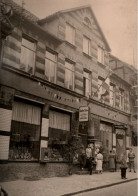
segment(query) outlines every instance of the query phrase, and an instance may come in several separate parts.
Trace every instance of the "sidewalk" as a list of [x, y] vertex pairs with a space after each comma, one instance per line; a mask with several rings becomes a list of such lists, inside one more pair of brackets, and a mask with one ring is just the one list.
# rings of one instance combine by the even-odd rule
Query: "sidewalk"
[[35, 181], [20, 180], [5, 182], [1, 182], [0, 184], [7, 192], [9, 196], [53, 196], [78, 195], [79, 193], [106, 187], [122, 183], [127, 182], [138, 179], [137, 173], [129, 172], [127, 170], [127, 179], [125, 180], [121, 179], [120, 174], [120, 172], [103, 172], [103, 174], [83, 175], [76, 175], [74, 174], [70, 176], [66, 177], [59, 177], [45, 178], [39, 179]]

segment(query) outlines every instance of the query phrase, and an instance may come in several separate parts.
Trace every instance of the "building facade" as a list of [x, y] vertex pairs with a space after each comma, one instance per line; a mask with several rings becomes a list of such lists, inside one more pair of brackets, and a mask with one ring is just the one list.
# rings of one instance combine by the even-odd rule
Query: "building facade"
[[126, 63], [122, 61], [116, 57], [112, 55], [110, 55], [110, 66], [113, 71], [119, 76], [129, 83], [131, 85], [130, 94], [130, 104], [131, 122], [131, 136], [132, 142], [131, 142], [133, 146], [137, 146], [137, 112], [138, 102], [137, 95], [138, 97], [137, 90], [137, 69], [133, 66]]
[[[108, 162], [108, 154], [110, 150], [115, 149], [119, 159], [122, 152], [127, 151], [130, 144], [130, 119], [129, 96], [130, 85], [110, 70], [109, 58], [110, 48], [94, 14], [91, 6], [85, 6], [59, 12], [40, 20], [32, 14], [25, 10], [21, 12], [22, 8], [12, 2], [13, 12], [11, 19], [14, 29], [10, 35], [4, 40], [1, 53], [0, 82], [0, 158], [1, 162], [5, 162], [9, 165], [16, 165], [19, 169], [19, 166], [23, 168], [24, 163], [31, 167], [30, 164], [37, 166], [39, 173], [44, 163], [47, 172], [53, 170], [57, 163], [61, 164], [67, 162], [67, 159], [64, 152], [64, 145], [66, 145], [70, 136], [78, 136], [85, 148], [89, 142], [93, 142], [95, 147], [102, 146], [104, 157], [104, 161]], [[79, 120], [79, 112], [83, 107], [87, 109], [88, 120]], [[60, 172], [55, 169], [55, 173], [52, 175], [57, 175], [56, 171]]]

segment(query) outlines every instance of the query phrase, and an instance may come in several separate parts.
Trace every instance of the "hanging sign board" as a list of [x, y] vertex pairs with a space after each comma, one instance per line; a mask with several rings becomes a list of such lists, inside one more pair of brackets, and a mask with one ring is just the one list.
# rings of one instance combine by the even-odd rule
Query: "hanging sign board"
[[81, 106], [79, 109], [79, 122], [84, 122], [88, 121], [89, 117], [89, 107], [87, 106]]

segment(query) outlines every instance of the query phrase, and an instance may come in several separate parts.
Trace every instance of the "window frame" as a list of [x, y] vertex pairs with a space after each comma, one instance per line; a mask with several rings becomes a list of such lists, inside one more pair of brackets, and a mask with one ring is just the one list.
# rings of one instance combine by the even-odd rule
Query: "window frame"
[[[65, 40], [69, 43], [73, 45], [75, 45], [75, 28], [71, 25], [68, 23], [66, 23], [65, 36]], [[70, 34], [71, 32], [71, 36], [67, 36]]]
[[[45, 72], [44, 70], [45, 80], [46, 78], [49, 82], [56, 83], [57, 75], [56, 77], [57, 67], [58, 54], [54, 51], [48, 48], [46, 48], [45, 53]], [[54, 63], [54, 82], [50, 81], [50, 74], [47, 79], [46, 72], [46, 60], [50, 61], [50, 62]], [[47, 52], [55, 56], [55, 61], [47, 57], [46, 54]]]
[[[103, 92], [104, 89], [102, 85], [100, 85], [104, 82], [104, 78], [98, 77], [98, 95], [98, 99], [101, 100], [101, 96]], [[102, 82], [99, 83], [100, 80]], [[99, 89], [99, 87], [100, 87], [100, 88]], [[103, 99], [103, 101], [104, 101], [104, 100]]]
[[[65, 59], [65, 74], [64, 87], [70, 90], [74, 90], [75, 74], [75, 63], [72, 61], [68, 59]], [[68, 70], [72, 72], [72, 89], [71, 89], [67, 87], [66, 86], [65, 81], [66, 83], [66, 70]], [[66, 64], [67, 63], [71, 65], [72, 65], [72, 70], [67, 67]]]
[[[88, 70], [83, 70], [83, 77], [84, 91], [84, 95], [89, 98], [90, 97], [92, 93], [91, 88], [91, 79], [92, 81], [91, 72]], [[88, 91], [89, 95], [87, 95], [86, 85], [87, 85], [86, 81], [88, 80], [89, 84], [89, 93]], [[87, 74], [88, 74], [88, 75], [87, 76]]]
[[104, 65], [105, 65], [105, 52], [104, 48], [103, 48], [100, 46], [98, 46], [98, 49], [97, 54], [98, 52], [97, 56], [98, 62]]
[[[83, 35], [83, 53], [89, 56], [91, 56], [91, 39], [85, 35]], [[87, 46], [87, 50], [89, 51], [86, 51], [85, 46], [84, 40], [85, 42], [87, 40], [88, 41]]]
[[124, 106], [125, 96], [124, 98], [125, 94], [125, 90], [121, 88], [119, 88], [119, 108], [122, 110], [124, 110]]
[[[115, 103], [116, 95], [116, 86], [112, 83], [110, 83], [110, 89], [109, 102], [111, 106], [115, 107]], [[113, 96], [113, 103], [111, 103], [111, 91], [113, 94], [112, 93]], [[113, 88], [113, 90], [111, 90], [111, 85]]]
[[[25, 71], [27, 73], [29, 73], [29, 71], [27, 71], [28, 68], [28, 64], [27, 66], [26, 64], [24, 69], [26, 70], [22, 70], [21, 64], [22, 62], [21, 61], [23, 53], [22, 52], [22, 48], [25, 48], [25, 51], [27, 49], [29, 51], [33, 52], [33, 62], [34, 60], [32, 67], [32, 73], [29, 74], [34, 74], [35, 70], [36, 60], [36, 49], [37, 41], [27, 35], [23, 35], [22, 38], [21, 44], [21, 48], [20, 63], [20, 70]], [[23, 40], [27, 40], [26, 41], [34, 44], [34, 49], [29, 48], [29, 46], [26, 46], [23, 42]]]

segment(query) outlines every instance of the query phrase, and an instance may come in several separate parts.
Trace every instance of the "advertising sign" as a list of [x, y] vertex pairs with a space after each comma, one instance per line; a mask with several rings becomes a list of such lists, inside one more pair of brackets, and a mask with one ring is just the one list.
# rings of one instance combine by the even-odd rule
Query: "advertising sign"
[[84, 122], [88, 121], [89, 115], [89, 107], [87, 106], [81, 106], [79, 109], [79, 122]]

